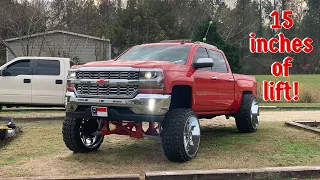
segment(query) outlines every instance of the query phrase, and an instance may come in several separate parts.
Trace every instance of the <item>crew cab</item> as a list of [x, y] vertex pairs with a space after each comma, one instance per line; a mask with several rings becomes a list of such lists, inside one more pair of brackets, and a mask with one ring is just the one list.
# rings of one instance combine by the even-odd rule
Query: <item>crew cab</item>
[[[132, 47], [113, 60], [109, 61], [92, 62], [72, 68], [69, 73], [67, 95], [68, 100], [66, 118], [63, 124], [63, 138], [66, 145], [71, 151], [83, 153], [93, 151], [99, 148], [105, 135], [116, 134], [139, 138], [146, 137], [161, 139], [164, 152], [167, 158], [172, 161], [183, 162], [190, 160], [196, 156], [200, 142], [200, 129], [199, 118], [211, 119], [216, 116], [225, 115], [227, 118], [231, 116], [235, 117], [237, 127], [240, 132], [247, 133], [256, 131], [259, 123], [259, 106], [256, 100], [257, 90], [255, 77], [232, 73], [226, 57], [223, 52], [216, 47], [202, 42], [176, 41], [166, 41], [159, 43], [145, 44]], [[144, 122], [148, 122], [148, 126]]]
[[70, 58], [44, 57], [20, 57], [12, 60], [0, 67], [0, 111], [4, 105], [9, 108], [16, 106], [58, 106], [65, 107], [66, 103], [66, 97], [65, 99], [67, 77], [70, 66]]

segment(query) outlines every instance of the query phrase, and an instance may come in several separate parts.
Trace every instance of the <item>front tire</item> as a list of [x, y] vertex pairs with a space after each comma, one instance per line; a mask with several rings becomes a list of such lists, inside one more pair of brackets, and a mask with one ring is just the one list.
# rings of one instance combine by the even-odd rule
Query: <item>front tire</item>
[[249, 133], [256, 132], [258, 128], [259, 124], [259, 106], [254, 95], [250, 94], [244, 94], [242, 98], [242, 100], [240, 108], [236, 114], [235, 117], [236, 121], [236, 125], [239, 132], [244, 133]]
[[184, 109], [180, 108], [181, 109], [175, 109], [171, 110], [167, 113], [165, 118], [162, 124], [162, 144], [165, 155], [168, 160], [176, 162], [185, 162], [190, 160], [194, 158], [197, 154], [200, 142], [200, 126], [199, 121], [195, 114], [192, 110], [188, 109]]
[[0, 113], [2, 111], [3, 107], [4, 106], [0, 105]]
[[98, 134], [98, 130], [100, 130], [102, 125], [103, 124], [101, 120], [78, 119], [68, 117], [67, 116], [63, 123], [62, 133], [65, 144], [70, 150], [76, 153], [86, 153], [97, 150], [99, 148], [103, 141], [104, 137], [102, 134]]

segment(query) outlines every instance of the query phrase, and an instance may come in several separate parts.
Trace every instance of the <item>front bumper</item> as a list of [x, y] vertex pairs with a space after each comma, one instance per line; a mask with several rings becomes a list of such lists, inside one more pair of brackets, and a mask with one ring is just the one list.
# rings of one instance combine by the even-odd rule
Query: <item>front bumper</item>
[[75, 93], [71, 92], [67, 92], [66, 96], [68, 101], [67, 106], [67, 116], [71, 117], [84, 118], [91, 118], [91, 113], [90, 106], [97, 106], [108, 107], [109, 117], [104, 119], [111, 120], [122, 120], [145, 121], [149, 121], [149, 119], [152, 121], [161, 121], [168, 110], [171, 102], [171, 95], [151, 94], [139, 94], [132, 99], [110, 99], [88, 98], [80, 98], [76, 97]]

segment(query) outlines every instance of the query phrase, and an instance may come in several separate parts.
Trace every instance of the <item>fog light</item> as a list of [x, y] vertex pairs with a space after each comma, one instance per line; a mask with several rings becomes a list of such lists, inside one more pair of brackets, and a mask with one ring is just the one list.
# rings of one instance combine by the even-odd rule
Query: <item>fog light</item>
[[148, 102], [148, 108], [150, 111], [154, 111], [155, 105], [155, 99], [150, 99]]

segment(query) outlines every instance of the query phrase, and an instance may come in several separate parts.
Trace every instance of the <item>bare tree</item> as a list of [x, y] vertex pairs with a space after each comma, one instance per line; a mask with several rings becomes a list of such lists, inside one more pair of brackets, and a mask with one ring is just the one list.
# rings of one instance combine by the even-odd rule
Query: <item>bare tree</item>
[[[1, 29], [5, 29], [10, 32], [10, 37], [17, 37], [22, 49], [23, 55], [27, 56], [31, 55], [35, 45], [33, 41], [32, 34], [40, 32], [44, 32], [47, 30], [46, 26], [49, 16], [48, 2], [41, 0], [36, 0], [30, 1], [24, 0], [21, 2], [16, 1], [14, 6], [10, 5], [5, 5], [0, 7], [0, 12], [2, 12], [3, 23], [0, 26]], [[16, 54], [6, 41], [0, 36], [0, 40], [3, 45], [8, 49], [10, 53], [16, 56]]]

